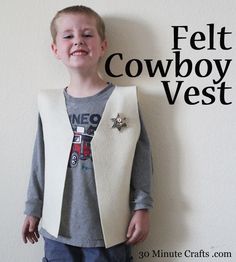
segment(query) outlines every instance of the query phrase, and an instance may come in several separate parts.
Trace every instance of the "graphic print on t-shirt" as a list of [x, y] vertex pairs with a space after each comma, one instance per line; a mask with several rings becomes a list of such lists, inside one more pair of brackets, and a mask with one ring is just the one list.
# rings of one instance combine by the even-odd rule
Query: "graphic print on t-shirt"
[[93, 137], [95, 131], [101, 118], [102, 117], [98, 114], [91, 114], [85, 113], [87, 114], [83, 114], [75, 115], [76, 114], [69, 115], [70, 121], [74, 132], [74, 136], [71, 149], [69, 161], [69, 167], [73, 168], [77, 166], [79, 161], [81, 161], [85, 160], [89, 158], [92, 159], [91, 150], [90, 144]]

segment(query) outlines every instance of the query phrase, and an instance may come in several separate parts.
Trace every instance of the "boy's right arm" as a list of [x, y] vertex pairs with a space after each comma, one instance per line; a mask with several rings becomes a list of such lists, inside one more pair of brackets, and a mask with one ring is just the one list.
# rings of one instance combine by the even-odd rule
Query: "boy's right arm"
[[36, 242], [39, 237], [38, 230], [38, 226], [42, 213], [43, 202], [44, 184], [44, 145], [42, 125], [40, 115], [38, 118], [38, 125], [33, 154], [32, 160], [31, 171], [27, 194], [27, 199], [25, 205], [25, 211], [26, 217], [22, 229], [22, 237], [24, 242], [27, 243], [27, 239], [32, 243]]

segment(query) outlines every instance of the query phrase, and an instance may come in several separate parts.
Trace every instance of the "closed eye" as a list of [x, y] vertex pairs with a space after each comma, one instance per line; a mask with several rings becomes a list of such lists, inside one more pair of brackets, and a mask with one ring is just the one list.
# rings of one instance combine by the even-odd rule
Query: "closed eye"
[[92, 37], [92, 35], [90, 34], [84, 34], [84, 37]]
[[73, 37], [73, 35], [67, 35], [63, 36], [63, 39], [69, 39]]

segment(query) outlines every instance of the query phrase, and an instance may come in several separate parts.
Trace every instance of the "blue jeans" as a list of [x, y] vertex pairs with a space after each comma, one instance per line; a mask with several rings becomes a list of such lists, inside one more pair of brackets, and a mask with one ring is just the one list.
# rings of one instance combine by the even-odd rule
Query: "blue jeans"
[[77, 247], [61, 243], [50, 239], [44, 238], [45, 244], [45, 256], [42, 261], [45, 262], [131, 262], [132, 260], [130, 252], [130, 246], [123, 243], [114, 246], [109, 248], [101, 247], [91, 248]]

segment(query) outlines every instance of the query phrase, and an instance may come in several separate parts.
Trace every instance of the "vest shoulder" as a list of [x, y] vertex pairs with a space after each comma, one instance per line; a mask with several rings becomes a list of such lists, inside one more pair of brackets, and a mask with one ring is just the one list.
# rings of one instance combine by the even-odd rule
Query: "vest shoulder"
[[41, 111], [42, 109], [43, 108], [48, 105], [54, 105], [59, 103], [57, 102], [63, 100], [64, 96], [64, 92], [63, 94], [64, 89], [41, 89], [38, 94], [38, 100], [37, 98], [39, 110]]
[[135, 90], [138, 88], [135, 86], [120, 86], [116, 85], [115, 87], [120, 90], [122, 91], [129, 90]]
[[136, 99], [137, 100], [139, 99], [139, 95], [138, 88], [135, 86], [115, 86], [114, 94], [115, 94], [121, 98], [127, 98], [127, 99], [131, 98], [131, 97]]

